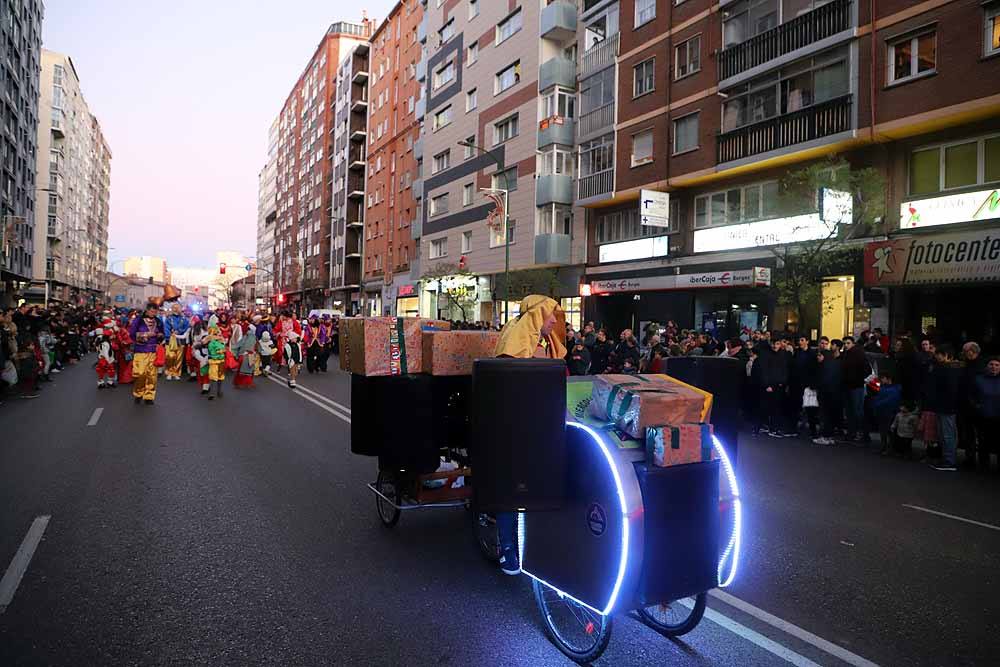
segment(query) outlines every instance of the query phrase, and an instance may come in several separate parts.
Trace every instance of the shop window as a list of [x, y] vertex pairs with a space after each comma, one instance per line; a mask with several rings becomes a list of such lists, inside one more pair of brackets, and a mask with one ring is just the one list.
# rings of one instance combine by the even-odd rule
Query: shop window
[[574, 330], [579, 331], [583, 328], [581, 320], [582, 310], [581, 305], [582, 301], [580, 297], [570, 297], [568, 298], [561, 298], [560, 303], [561, 307], [564, 312], [567, 326], [572, 326]]
[[908, 36], [889, 44], [887, 61], [888, 67], [888, 76], [887, 80], [890, 85], [910, 80], [933, 73], [936, 68], [936, 33], [932, 31], [913, 36]]
[[969, 139], [937, 146], [917, 149], [910, 154], [909, 165], [909, 194], [913, 196], [931, 194], [952, 189], [965, 188], [1000, 182], [1000, 136], [995, 135], [986, 137]]

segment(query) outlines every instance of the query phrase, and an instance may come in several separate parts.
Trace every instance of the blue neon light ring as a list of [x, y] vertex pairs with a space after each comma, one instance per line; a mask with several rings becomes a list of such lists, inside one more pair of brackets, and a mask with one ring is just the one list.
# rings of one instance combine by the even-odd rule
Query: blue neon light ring
[[[724, 448], [718, 438], [713, 434], [713, 445], [721, 461], [728, 480], [732, 496], [734, 517], [733, 522], [733, 530], [727, 545], [720, 558], [718, 566], [718, 573], [719, 587], [724, 588], [728, 586], [734, 581], [738, 567], [741, 549], [742, 515], [742, 509], [738, 483], [730, 460]], [[727, 576], [723, 576], [726, 560], [730, 560], [730, 568]]]

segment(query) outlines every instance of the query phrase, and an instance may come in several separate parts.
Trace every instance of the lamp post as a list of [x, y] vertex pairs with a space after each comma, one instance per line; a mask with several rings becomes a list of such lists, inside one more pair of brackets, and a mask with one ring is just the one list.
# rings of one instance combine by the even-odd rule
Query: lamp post
[[496, 165], [498, 174], [502, 174], [503, 182], [503, 189], [491, 189], [492, 192], [503, 193], [503, 218], [502, 222], [504, 235], [504, 288], [503, 292], [504, 306], [504, 324], [509, 320], [509, 300], [510, 292], [509, 279], [510, 257], [510, 237], [511, 227], [509, 217], [509, 187], [508, 176], [506, 172], [504, 158], [495, 154], [490, 150], [484, 149], [473, 142], [465, 141], [459, 141], [457, 145], [475, 150], [490, 157]]

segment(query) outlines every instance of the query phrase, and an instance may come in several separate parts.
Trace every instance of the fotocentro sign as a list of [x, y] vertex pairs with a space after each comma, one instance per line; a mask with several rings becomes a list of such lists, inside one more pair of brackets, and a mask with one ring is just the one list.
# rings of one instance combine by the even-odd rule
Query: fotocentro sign
[[970, 282], [1000, 280], [1000, 231], [996, 229], [900, 239], [870, 243], [865, 246], [865, 286]]

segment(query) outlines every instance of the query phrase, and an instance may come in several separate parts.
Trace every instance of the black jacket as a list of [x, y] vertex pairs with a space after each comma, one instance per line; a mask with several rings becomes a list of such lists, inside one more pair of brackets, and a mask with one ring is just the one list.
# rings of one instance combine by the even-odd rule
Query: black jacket
[[758, 358], [755, 363], [755, 367], [759, 365], [759, 381], [758, 386], [762, 388], [775, 387], [788, 384], [791, 355], [785, 352], [776, 352], [766, 341], [762, 341], [755, 349], [758, 353]]
[[792, 367], [792, 375], [791, 384], [798, 388], [816, 388], [817, 382], [817, 351], [796, 349], [793, 356]]
[[567, 364], [571, 375], [576, 376], [586, 375], [590, 369], [591, 363], [591, 355], [585, 346], [578, 349], [575, 347], [569, 351], [567, 358]]
[[925, 402], [925, 409], [938, 414], [952, 415], [957, 413], [962, 403], [961, 390], [964, 372], [963, 365], [957, 361], [945, 364], [935, 364], [929, 375], [932, 381], [933, 391]]
[[841, 354], [842, 381], [845, 388], [849, 390], [863, 388], [865, 384], [865, 380], [871, 372], [871, 368], [864, 351], [861, 347], [855, 345], [849, 350]]
[[591, 352], [591, 374], [600, 374], [606, 371], [608, 366], [609, 360], [613, 347], [609, 341], [602, 342], [596, 341]]

